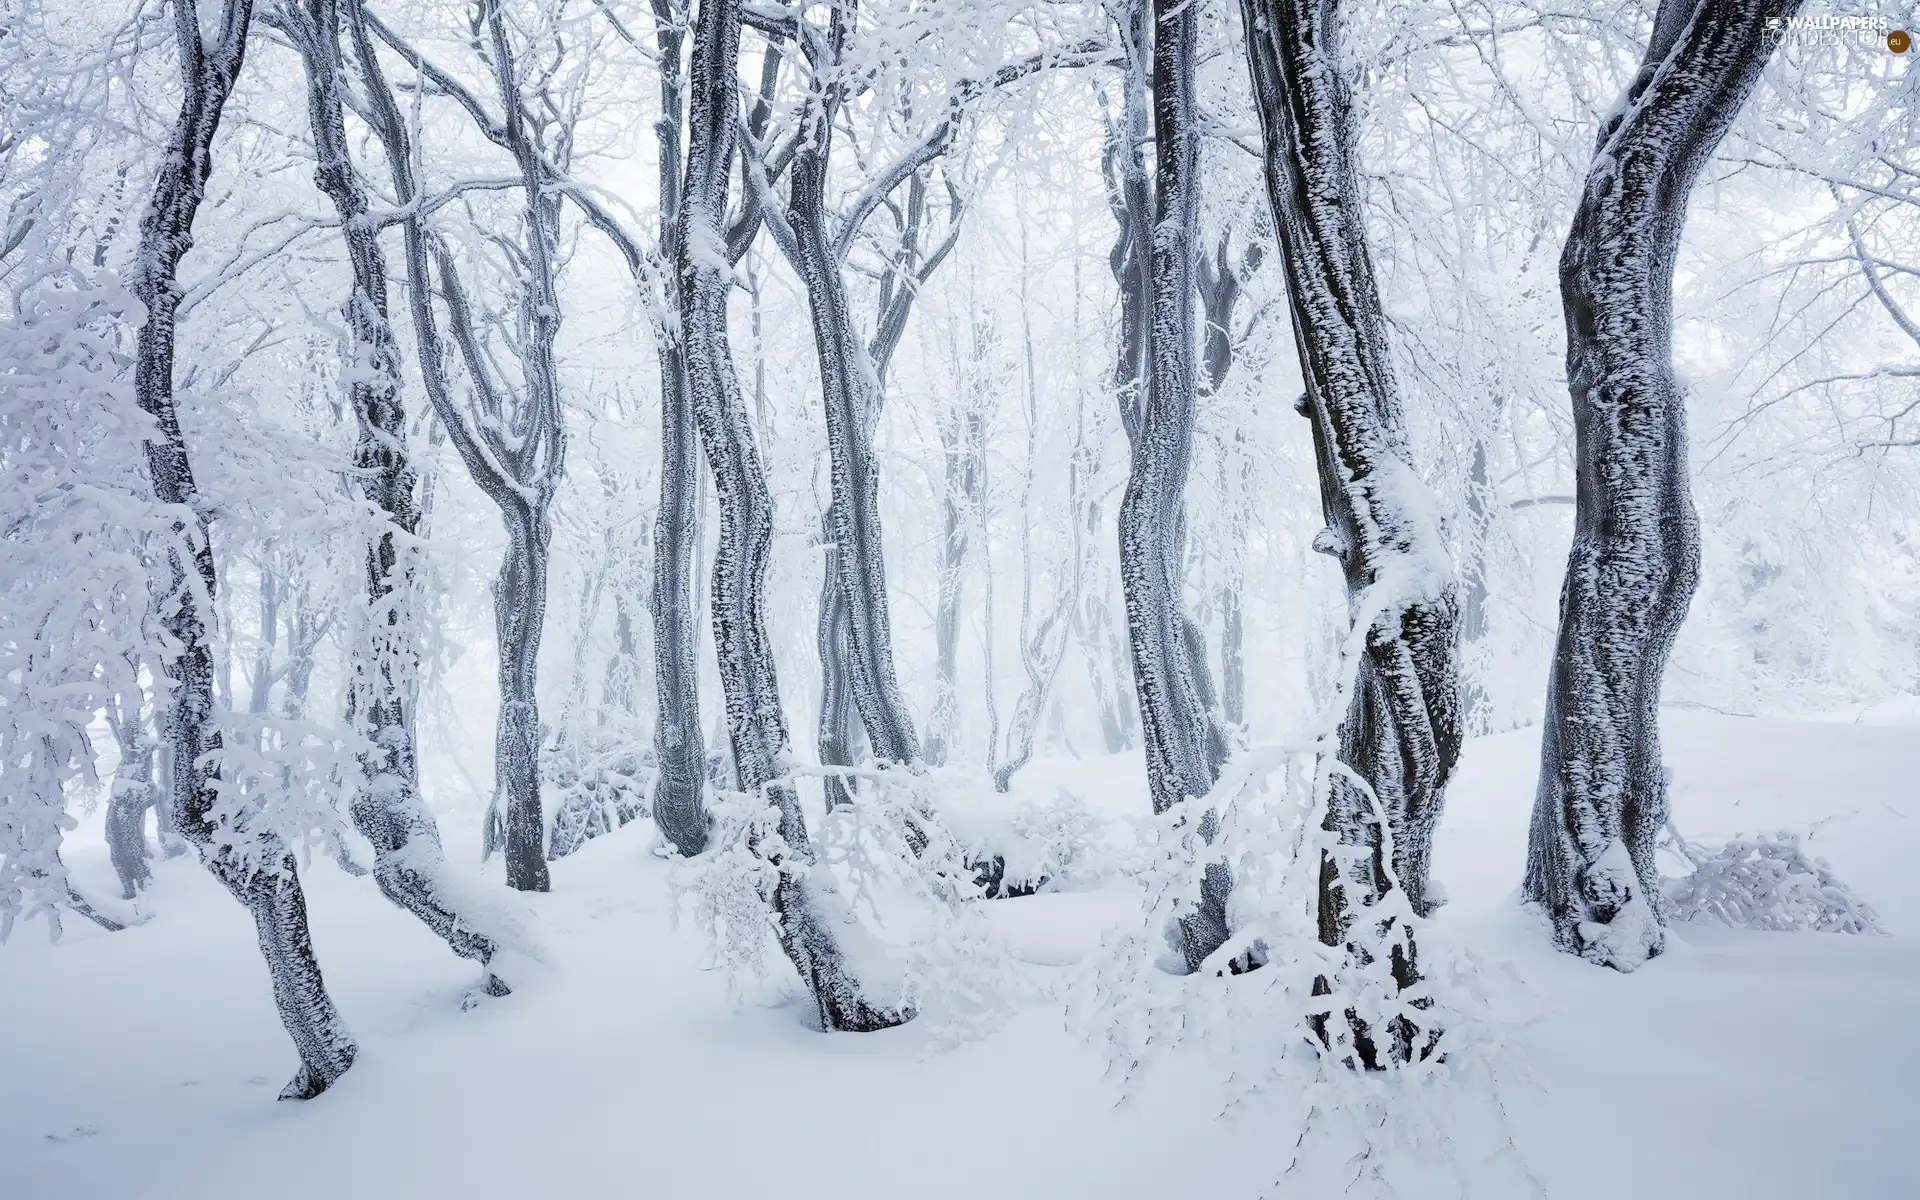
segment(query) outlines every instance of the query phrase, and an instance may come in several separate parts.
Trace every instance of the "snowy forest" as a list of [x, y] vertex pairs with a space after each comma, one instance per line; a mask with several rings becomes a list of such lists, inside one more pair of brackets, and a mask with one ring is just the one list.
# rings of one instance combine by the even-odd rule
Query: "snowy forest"
[[0, 1197], [885, 1196], [1913, 1197], [1920, 1194], [1920, 1029], [1920, 230], [1920, 13], [1890, 0], [706, 0], [0, 0]]

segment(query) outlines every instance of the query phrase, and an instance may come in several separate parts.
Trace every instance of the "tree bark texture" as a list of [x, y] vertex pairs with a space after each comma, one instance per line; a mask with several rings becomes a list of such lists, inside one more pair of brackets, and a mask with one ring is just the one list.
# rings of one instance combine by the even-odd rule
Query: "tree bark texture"
[[[345, 312], [355, 370], [349, 372], [349, 400], [359, 426], [354, 458], [356, 486], [388, 525], [367, 547], [366, 570], [368, 636], [353, 665], [350, 706], [373, 748], [363, 764], [364, 777], [349, 807], [356, 827], [375, 849], [374, 879], [387, 899], [420, 919], [460, 955], [486, 965], [496, 949], [451, 907], [438, 883], [445, 861], [437, 824], [419, 793], [417, 756], [410, 716], [419, 676], [411, 607], [419, 525], [415, 473], [406, 443], [407, 418], [401, 391], [401, 362], [389, 319], [388, 262], [370, 220], [368, 193], [351, 160], [344, 119], [341, 0], [306, 0], [302, 22], [285, 22], [306, 64], [310, 121], [317, 159], [316, 178], [341, 220], [353, 285]], [[506, 986], [490, 975], [489, 989], [503, 995]], [[308, 661], [297, 691], [304, 697]]]
[[173, 388], [179, 264], [192, 245], [191, 228], [212, 170], [211, 143], [241, 67], [252, 14], [251, 0], [225, 0], [217, 38], [204, 41], [195, 0], [174, 0], [175, 31], [184, 87], [181, 108], [146, 211], [132, 288], [147, 310], [138, 334], [135, 387], [139, 405], [156, 425], [145, 451], [156, 498], [182, 512], [166, 556], [169, 575], [161, 624], [178, 649], [170, 670], [174, 689], [164, 722], [173, 757], [173, 805], [178, 831], [194, 843], [210, 872], [249, 909], [271, 975], [277, 1008], [301, 1058], [301, 1068], [280, 1096], [303, 1099], [320, 1094], [350, 1067], [358, 1050], [328, 995], [311, 943], [305, 904], [293, 853], [275, 833], [254, 828], [239, 847], [215, 823], [217, 761], [222, 742], [214, 715], [214, 660], [205, 614], [218, 591], [208, 526], [177, 411]]
[[1600, 137], [1560, 262], [1569, 385], [1575, 421], [1577, 483], [1574, 533], [1563, 591], [1523, 895], [1550, 917], [1555, 946], [1600, 964], [1630, 971], [1665, 948], [1654, 855], [1656, 836], [1667, 822], [1668, 800], [1658, 735], [1658, 704], [1667, 657], [1687, 611], [1699, 574], [1699, 534], [1687, 476], [1684, 396], [1672, 363], [1671, 284], [1691, 186], [1757, 82], [1772, 48], [1766, 25], [1797, 12], [1799, 0], [1662, 0], [1640, 71]]
[[[1193, 238], [1200, 212], [1194, 72], [1198, 15], [1185, 0], [1154, 0], [1152, 60], [1155, 180], [1149, 264], [1144, 403], [1130, 421], [1131, 467], [1119, 514], [1120, 568], [1134, 676], [1144, 737], [1149, 790], [1156, 814], [1209, 793], [1221, 766], [1214, 729], [1196, 678], [1184, 605], [1184, 509], [1196, 415]], [[1227, 938], [1225, 904], [1230, 882], [1223, 864], [1208, 867], [1200, 906], [1181, 921], [1182, 952], [1193, 970]], [[1211, 827], [1194, 831], [1205, 838]]]
[[[1307, 391], [1299, 407], [1311, 422], [1327, 526], [1315, 545], [1339, 559], [1354, 619], [1370, 619], [1349, 706], [1340, 729], [1339, 759], [1369, 786], [1374, 798], [1344, 778], [1333, 778], [1326, 827], [1343, 845], [1362, 851], [1371, 869], [1339, 871], [1329, 855], [1321, 860], [1319, 925], [1322, 942], [1368, 953], [1353, 940], [1362, 912], [1398, 881], [1415, 913], [1427, 915], [1436, 905], [1427, 885], [1432, 834], [1461, 745], [1457, 581], [1438, 530], [1423, 518], [1424, 486], [1414, 472], [1364, 227], [1351, 94], [1340, 63], [1338, 0], [1243, 0], [1249, 63], [1265, 138], [1266, 180], [1285, 269], [1296, 343]], [[1392, 973], [1403, 988], [1418, 976], [1410, 930], [1393, 950]], [[1353, 1023], [1363, 1058], [1374, 1063], [1374, 1035]], [[1405, 1030], [1391, 1030], [1392, 1052], [1403, 1059], [1412, 1051]]]
[[[652, 804], [655, 823], [679, 853], [692, 857], [706, 848], [710, 822], [704, 803], [705, 753], [699, 711], [698, 636], [694, 600], [694, 557], [699, 537], [698, 432], [688, 396], [683, 347], [676, 330], [667, 329], [656, 338], [661, 390], [661, 469], [652, 590], [657, 718], [654, 743], [658, 769]], [[652, 0], [660, 67], [659, 96], [661, 111], [656, 121], [662, 259], [672, 263], [680, 203], [685, 86], [682, 66], [685, 38], [681, 7], [670, 0]], [[677, 305], [671, 273], [666, 279], [669, 306]]]
[[778, 810], [778, 846], [761, 841], [752, 848], [781, 870], [766, 899], [779, 919], [779, 942], [815, 1001], [823, 1029], [870, 1030], [896, 1025], [912, 1015], [868, 1002], [836, 932], [852, 914], [833, 890], [831, 872], [815, 861], [797, 794], [783, 779], [789, 743], [765, 616], [765, 575], [773, 528], [773, 504], [736, 375], [728, 339], [727, 304], [731, 273], [725, 242], [726, 199], [737, 128], [737, 70], [742, 0], [702, 0], [696, 23], [690, 73], [689, 133], [676, 262], [689, 392], [719, 502], [720, 536], [711, 579], [715, 640], [734, 762], [741, 791], [765, 796]]

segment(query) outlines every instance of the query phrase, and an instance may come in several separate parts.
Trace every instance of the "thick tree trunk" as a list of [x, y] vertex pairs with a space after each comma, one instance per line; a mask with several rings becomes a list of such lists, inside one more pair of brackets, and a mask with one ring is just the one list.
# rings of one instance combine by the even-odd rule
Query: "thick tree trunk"
[[1576, 439], [1576, 512], [1543, 736], [1542, 767], [1530, 837], [1524, 897], [1546, 909], [1557, 947], [1622, 971], [1633, 970], [1665, 947], [1653, 851], [1669, 807], [1658, 736], [1659, 691], [1668, 654], [1685, 616], [1699, 571], [1698, 528], [1687, 479], [1683, 393], [1671, 357], [1671, 283], [1692, 184], [1752, 90], [1772, 49], [1766, 25], [1797, 12], [1800, 0], [1662, 0], [1641, 70], [1601, 135], [1559, 266]]
[[[1184, 506], [1195, 421], [1193, 232], [1198, 223], [1199, 182], [1193, 69], [1199, 16], [1186, 0], [1154, 0], [1152, 61], [1156, 172], [1150, 260], [1145, 403], [1129, 422], [1133, 460], [1119, 515], [1120, 564], [1134, 676], [1144, 734], [1149, 791], [1157, 814], [1210, 792], [1220, 767], [1212, 723], [1196, 680], [1183, 597]], [[1223, 865], [1209, 866], [1200, 906], [1181, 920], [1182, 952], [1192, 970], [1227, 939], [1225, 904], [1230, 883]], [[1209, 838], [1211, 825], [1203, 820], [1194, 832]]]
[[242, 63], [252, 11], [250, 0], [226, 0], [217, 38], [204, 40], [195, 0], [175, 0], [175, 31], [185, 90], [180, 112], [141, 227], [141, 247], [131, 287], [147, 309], [138, 337], [135, 387], [139, 404], [156, 425], [145, 451], [156, 498], [183, 513], [167, 552], [169, 571], [161, 625], [178, 650], [170, 669], [174, 687], [165, 725], [173, 756], [173, 806], [179, 832], [194, 843], [208, 869], [252, 913], [281, 1016], [303, 1063], [280, 1096], [303, 1099], [318, 1095], [351, 1066], [357, 1049], [327, 994], [311, 945], [304, 898], [292, 852], [276, 834], [256, 829], [238, 846], [216, 820], [216, 768], [221, 741], [214, 717], [214, 661], [203, 608], [218, 592], [206, 517], [178, 418], [173, 390], [178, 265], [192, 244], [191, 228], [212, 168], [210, 146]]
[[[1458, 649], [1458, 583], [1437, 530], [1423, 516], [1434, 506], [1413, 469], [1364, 227], [1351, 97], [1340, 63], [1338, 0], [1242, 0], [1250, 68], [1265, 137], [1267, 186], [1282, 253], [1306, 393], [1299, 407], [1311, 422], [1327, 526], [1315, 544], [1341, 562], [1353, 619], [1369, 622], [1339, 742], [1339, 760], [1368, 784], [1373, 797], [1343, 777], [1332, 778], [1326, 827], [1343, 845], [1360, 849], [1370, 869], [1341, 871], [1330, 854], [1321, 861], [1319, 911], [1320, 940], [1366, 959], [1379, 933], [1362, 913], [1397, 883], [1419, 915], [1437, 906], [1427, 883], [1432, 833], [1461, 744]], [[1388, 1054], [1403, 1059], [1415, 1052], [1408, 1029], [1368, 1030], [1349, 1014], [1360, 1056], [1371, 1067], [1383, 1056], [1375, 1041], [1385, 1033]], [[1392, 975], [1403, 989], [1417, 978], [1411, 930], [1390, 939]]]
[[815, 1000], [823, 1029], [871, 1030], [898, 1024], [912, 1014], [870, 1003], [838, 940], [841, 927], [856, 919], [834, 890], [831, 869], [815, 862], [798, 796], [783, 780], [788, 738], [765, 616], [765, 574], [773, 527], [773, 506], [734, 368], [727, 333], [727, 298], [730, 287], [724, 220], [731, 162], [735, 145], [741, 0], [703, 0], [695, 27], [690, 79], [689, 140], [676, 263], [689, 392], [719, 499], [720, 540], [713, 570], [713, 620], [728, 726], [740, 790], [765, 796], [778, 811], [778, 846], [761, 841], [752, 848], [781, 870], [766, 899], [779, 919], [779, 941]]

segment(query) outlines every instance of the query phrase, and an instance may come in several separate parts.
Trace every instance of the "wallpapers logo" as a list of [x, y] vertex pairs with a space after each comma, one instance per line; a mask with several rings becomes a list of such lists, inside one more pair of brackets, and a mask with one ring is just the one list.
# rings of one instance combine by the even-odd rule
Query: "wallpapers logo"
[[1911, 38], [1906, 31], [1893, 29], [1891, 21], [1883, 16], [1864, 16], [1823, 13], [1818, 14], [1768, 18], [1764, 32], [1765, 40], [1771, 45], [1784, 41], [1819, 43], [1851, 43], [1861, 45], [1883, 45], [1892, 53], [1905, 53], [1911, 48]]

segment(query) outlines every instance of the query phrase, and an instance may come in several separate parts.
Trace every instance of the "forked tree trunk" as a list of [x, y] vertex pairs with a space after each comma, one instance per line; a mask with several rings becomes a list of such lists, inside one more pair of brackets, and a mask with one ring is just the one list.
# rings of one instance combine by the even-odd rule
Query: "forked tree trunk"
[[[1154, 0], [1152, 61], [1154, 134], [1156, 151], [1154, 208], [1150, 244], [1144, 404], [1130, 420], [1131, 467], [1119, 514], [1120, 565], [1134, 675], [1144, 736], [1149, 790], [1156, 814], [1208, 794], [1222, 766], [1213, 727], [1196, 673], [1184, 600], [1184, 510], [1195, 423], [1193, 232], [1200, 217], [1194, 67], [1199, 15], [1187, 0]], [[1181, 951], [1192, 970], [1227, 939], [1226, 898], [1232, 884], [1223, 863], [1207, 867], [1200, 906], [1180, 920]], [[1204, 816], [1193, 832], [1210, 839], [1212, 830]]]
[[815, 1001], [823, 1029], [873, 1030], [898, 1024], [912, 1015], [868, 1001], [840, 943], [841, 930], [857, 919], [834, 889], [830, 869], [815, 860], [796, 792], [782, 779], [789, 742], [765, 615], [765, 577], [775, 511], [737, 378], [728, 341], [727, 304], [731, 273], [725, 253], [725, 217], [730, 167], [736, 143], [737, 70], [742, 0], [703, 0], [696, 22], [690, 76], [689, 138], [676, 263], [689, 392], [720, 503], [720, 541], [713, 568], [713, 621], [728, 728], [740, 790], [764, 795], [777, 811], [778, 844], [759, 839], [751, 848], [781, 870], [766, 899], [779, 919], [779, 942]]
[[[1343, 845], [1361, 850], [1366, 868], [1339, 870], [1330, 854], [1320, 864], [1319, 933], [1325, 945], [1346, 945], [1364, 962], [1379, 932], [1363, 912], [1397, 884], [1419, 915], [1436, 907], [1427, 882], [1432, 835], [1461, 743], [1458, 649], [1458, 584], [1439, 531], [1424, 518], [1434, 505], [1414, 470], [1364, 227], [1352, 102], [1340, 57], [1338, 0], [1242, 0], [1250, 68], [1265, 138], [1266, 181], [1284, 263], [1295, 335], [1307, 390], [1300, 408], [1311, 421], [1327, 527], [1315, 544], [1341, 563], [1353, 619], [1370, 622], [1339, 740], [1339, 760], [1366, 782], [1374, 797], [1342, 777], [1332, 779], [1326, 827]], [[1409, 1029], [1369, 1030], [1349, 1014], [1357, 1049], [1366, 1065], [1416, 1052]], [[1418, 977], [1411, 930], [1390, 942], [1392, 976], [1403, 989]]]
[[196, 0], [174, 0], [175, 34], [185, 91], [178, 118], [145, 215], [132, 288], [147, 310], [138, 335], [135, 387], [139, 405], [156, 425], [145, 451], [156, 498], [183, 513], [166, 554], [169, 571], [160, 623], [178, 651], [169, 671], [174, 687], [165, 722], [173, 758], [174, 813], [179, 832], [195, 844], [207, 868], [252, 914], [281, 1017], [299, 1052], [302, 1066], [280, 1097], [303, 1099], [320, 1094], [349, 1068], [358, 1050], [328, 995], [312, 948], [304, 898], [293, 853], [276, 834], [257, 828], [238, 846], [217, 823], [217, 761], [222, 741], [214, 717], [214, 661], [204, 611], [218, 592], [208, 526], [177, 413], [173, 385], [179, 264], [192, 245], [191, 228], [212, 170], [211, 143], [241, 66], [252, 13], [251, 0], [225, 0], [217, 35], [204, 39]]
[[[345, 314], [352, 350], [348, 392], [359, 430], [355, 448], [356, 485], [389, 525], [366, 549], [367, 605], [365, 643], [358, 647], [349, 686], [349, 707], [372, 745], [349, 810], [356, 827], [375, 849], [374, 877], [384, 896], [425, 923], [458, 954], [486, 965], [496, 948], [454, 909], [439, 881], [446, 864], [437, 823], [421, 797], [410, 707], [419, 685], [412, 605], [420, 516], [416, 501], [416, 477], [407, 447], [407, 417], [402, 396], [400, 355], [390, 324], [387, 260], [368, 217], [368, 194], [350, 158], [341, 90], [345, 85], [340, 0], [307, 0], [302, 22], [291, 13], [285, 23], [305, 62], [318, 182], [340, 217], [353, 283]], [[294, 644], [291, 652], [307, 657], [294, 692], [304, 699], [312, 647]], [[507, 986], [489, 974], [488, 991], [504, 995]]]
[[793, 237], [779, 239], [807, 294], [820, 374], [830, 462], [831, 500], [826, 517], [827, 562], [819, 623], [823, 684], [820, 748], [823, 763], [849, 765], [852, 746], [846, 704], [858, 714], [876, 759], [912, 767], [923, 761], [920, 740], [897, 679], [893, 653], [878, 491], [879, 473], [873, 442], [882, 400], [877, 370], [855, 328], [837, 239], [827, 225], [826, 188], [843, 83], [834, 75], [856, 16], [852, 5], [836, 5], [830, 19], [819, 98], [805, 110], [801, 119], [813, 122], [792, 162], [786, 221]]
[[1576, 440], [1576, 513], [1543, 734], [1542, 767], [1531, 830], [1524, 897], [1546, 909], [1556, 947], [1623, 971], [1633, 970], [1665, 947], [1654, 852], [1669, 806], [1657, 730], [1661, 677], [1699, 575], [1698, 528], [1687, 479], [1683, 393], [1671, 357], [1671, 284], [1691, 185], [1753, 89], [1773, 47], [1766, 25], [1797, 12], [1800, 0], [1662, 0], [1640, 72], [1604, 128], [1559, 265]]

